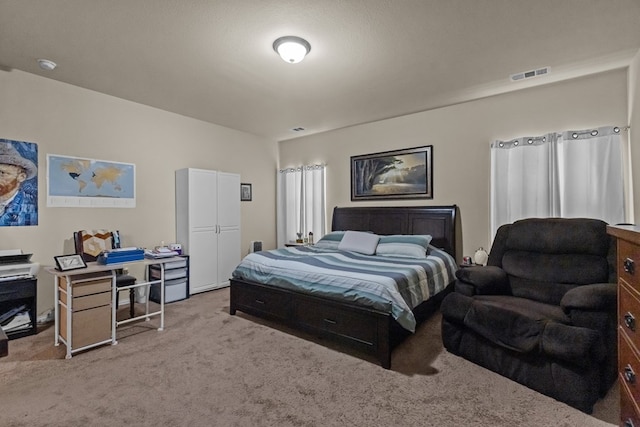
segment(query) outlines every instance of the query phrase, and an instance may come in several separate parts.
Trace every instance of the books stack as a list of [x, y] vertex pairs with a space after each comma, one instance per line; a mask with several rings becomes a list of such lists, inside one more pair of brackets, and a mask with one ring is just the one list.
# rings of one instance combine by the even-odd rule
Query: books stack
[[2, 329], [5, 333], [9, 332], [13, 332], [25, 329], [25, 330], [32, 327], [31, 319], [29, 314], [29, 310], [26, 308], [26, 304], [12, 309], [7, 312], [0, 315], [0, 324]]

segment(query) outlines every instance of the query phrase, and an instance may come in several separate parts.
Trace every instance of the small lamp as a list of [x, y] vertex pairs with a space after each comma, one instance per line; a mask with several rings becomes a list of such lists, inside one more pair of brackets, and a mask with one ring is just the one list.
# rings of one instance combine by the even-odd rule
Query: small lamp
[[306, 55], [310, 52], [311, 48], [310, 44], [305, 40], [299, 37], [293, 36], [283, 36], [274, 41], [273, 46], [274, 51], [276, 51], [285, 62], [292, 63], [297, 63], [302, 61]]

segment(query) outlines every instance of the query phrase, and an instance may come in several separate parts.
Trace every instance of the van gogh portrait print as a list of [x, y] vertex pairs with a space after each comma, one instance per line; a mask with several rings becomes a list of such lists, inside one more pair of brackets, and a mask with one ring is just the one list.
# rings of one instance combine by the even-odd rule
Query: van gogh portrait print
[[432, 155], [433, 145], [413, 148], [355, 156], [351, 156], [351, 200], [404, 199], [433, 198], [432, 171]]
[[37, 166], [38, 160], [37, 144], [33, 143], [0, 139], [0, 226], [30, 226], [38, 224], [38, 170]]

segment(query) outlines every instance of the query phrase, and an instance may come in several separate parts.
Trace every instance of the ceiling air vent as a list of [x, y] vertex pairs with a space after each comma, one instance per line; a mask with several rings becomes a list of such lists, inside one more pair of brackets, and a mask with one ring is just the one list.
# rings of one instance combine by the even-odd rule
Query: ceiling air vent
[[537, 69], [528, 71], [514, 74], [510, 76], [511, 81], [515, 82], [518, 81], [545, 75], [550, 73], [550, 67], [545, 67]]

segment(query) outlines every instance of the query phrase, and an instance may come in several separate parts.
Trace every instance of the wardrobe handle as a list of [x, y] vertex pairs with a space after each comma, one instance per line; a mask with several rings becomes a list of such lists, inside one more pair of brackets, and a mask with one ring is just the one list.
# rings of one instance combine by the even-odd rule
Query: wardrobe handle
[[631, 366], [631, 365], [628, 364], [624, 369], [624, 377], [627, 382], [632, 384], [635, 383], [635, 374]]
[[330, 324], [334, 324], [338, 323], [334, 320], [325, 318], [323, 319], [324, 321], [325, 322]]
[[624, 316], [624, 322], [627, 328], [628, 328], [633, 331], [635, 331], [635, 317], [629, 312], [627, 312]]
[[623, 263], [623, 267], [624, 271], [632, 275], [634, 274], [634, 260], [630, 258], [626, 258]]

